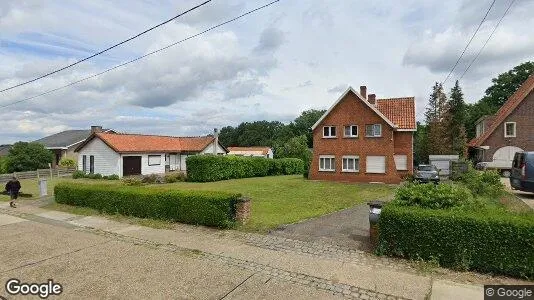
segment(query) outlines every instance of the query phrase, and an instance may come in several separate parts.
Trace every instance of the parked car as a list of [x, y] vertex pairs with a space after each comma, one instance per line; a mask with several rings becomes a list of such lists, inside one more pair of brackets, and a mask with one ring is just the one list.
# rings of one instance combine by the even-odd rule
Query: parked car
[[425, 183], [427, 183], [432, 182], [436, 184], [440, 181], [438, 169], [433, 165], [418, 165], [414, 173], [414, 181]]
[[514, 189], [527, 192], [534, 192], [534, 152], [519, 152], [515, 153], [512, 165], [510, 180], [511, 187]]

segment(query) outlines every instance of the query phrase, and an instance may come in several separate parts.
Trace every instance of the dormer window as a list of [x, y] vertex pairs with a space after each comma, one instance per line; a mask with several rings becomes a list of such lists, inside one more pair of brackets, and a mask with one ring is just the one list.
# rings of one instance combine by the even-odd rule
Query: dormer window
[[323, 129], [323, 137], [326, 138], [335, 138], [336, 136], [336, 127], [334, 126], [324, 126]]
[[512, 137], [516, 137], [516, 122], [505, 122], [504, 131], [505, 129], [504, 136], [505, 138]]

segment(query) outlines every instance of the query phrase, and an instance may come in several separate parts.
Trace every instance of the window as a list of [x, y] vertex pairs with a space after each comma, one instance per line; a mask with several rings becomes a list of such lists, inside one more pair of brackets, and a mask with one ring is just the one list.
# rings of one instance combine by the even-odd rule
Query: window
[[381, 124], [373, 124], [371, 125], [366, 125], [366, 137], [381, 137]]
[[151, 166], [161, 165], [161, 155], [148, 155], [148, 165]]
[[344, 137], [358, 137], [358, 126], [356, 125], [348, 125], [344, 127]]
[[504, 136], [507, 137], [516, 137], [516, 123], [514, 122], [506, 122], [505, 125], [505, 129]]
[[89, 172], [90, 174], [94, 174], [94, 157], [92, 154], [90, 157]]
[[335, 157], [333, 156], [328, 155], [324, 155], [319, 157], [319, 171], [335, 171]]
[[87, 171], [87, 159], [86, 155], [83, 155], [82, 160], [82, 169], [85, 174]]
[[407, 155], [394, 155], [394, 159], [396, 167], [397, 170], [406, 171], [407, 169]]
[[367, 156], [366, 163], [366, 172], [369, 173], [375, 173], [382, 174], [386, 173], [386, 157], [384, 156]]
[[335, 138], [336, 136], [336, 127], [334, 126], [327, 126], [323, 127], [323, 137], [326, 138]]
[[343, 172], [358, 172], [359, 170], [359, 156], [343, 156], [342, 171]]

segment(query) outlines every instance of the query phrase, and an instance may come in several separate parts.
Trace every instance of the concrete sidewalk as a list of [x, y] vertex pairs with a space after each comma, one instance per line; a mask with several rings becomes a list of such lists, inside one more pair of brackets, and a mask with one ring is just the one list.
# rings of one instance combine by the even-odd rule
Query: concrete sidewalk
[[[215, 274], [222, 270], [243, 270], [236, 273], [233, 284], [244, 276], [255, 275], [235, 294], [247, 298], [255, 294], [257, 299], [274, 298], [266, 294], [246, 293], [258, 289], [271, 290], [261, 284], [263, 279], [279, 287], [277, 295], [287, 297], [290, 293], [292, 298], [331, 298], [342, 297], [356, 299], [425, 299], [429, 296], [433, 299], [449, 299], [453, 294], [456, 299], [482, 298], [482, 286], [462, 285], [443, 280], [432, 281], [432, 276], [420, 274], [405, 262], [374, 256], [364, 252], [324, 243], [299, 241], [278, 237], [183, 225], [178, 225], [175, 230], [156, 229], [122, 223], [95, 216], [81, 216], [46, 210], [30, 206], [11, 209], [0, 204], [0, 224], [0, 228], [11, 226], [17, 231], [23, 227], [15, 221], [24, 220], [29, 228], [15, 239], [8, 231], [0, 231], [0, 239], [12, 237], [13, 250], [0, 245], [0, 253], [17, 253], [20, 257], [12, 267], [24, 265], [42, 259], [45, 254], [36, 249], [46, 245], [52, 249], [64, 240], [72, 244], [66, 248], [82, 248], [105, 241], [105, 245], [95, 246], [94, 250], [109, 246], [111, 252], [99, 253], [114, 261], [113, 266], [130, 265], [131, 255], [136, 260], [143, 260], [144, 255], [161, 255], [167, 260], [177, 259], [175, 254], [185, 255], [189, 264], [206, 264]], [[152, 263], [154, 268], [148, 268], [158, 278], [165, 274], [180, 274], [187, 277], [190, 271], [178, 268], [173, 264]], [[138, 268], [124, 276], [135, 282], [146, 275]], [[46, 273], [60, 276], [69, 272], [56, 265], [47, 267], [54, 273]], [[74, 254], [67, 260], [73, 266], [88, 263]], [[49, 240], [50, 234], [32, 230], [31, 227], [47, 228], [55, 232], [52, 236], [60, 235]], [[198, 285], [182, 288], [191, 291], [190, 298], [206, 298], [194, 292]], [[5, 277], [16, 275], [12, 273], [8, 275], [3, 267], [0, 272]], [[8, 263], [13, 260], [0, 259], [0, 263]], [[122, 255], [126, 248], [130, 249], [127, 256]], [[215, 289], [213, 296], [222, 291]], [[213, 281], [224, 280], [220, 278]]]

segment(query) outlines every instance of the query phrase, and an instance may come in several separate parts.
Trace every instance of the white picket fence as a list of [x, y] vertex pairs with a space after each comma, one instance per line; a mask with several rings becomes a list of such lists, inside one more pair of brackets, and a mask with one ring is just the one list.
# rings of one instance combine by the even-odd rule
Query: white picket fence
[[58, 168], [54, 169], [39, 169], [35, 171], [17, 172], [6, 174], [0, 174], [0, 183], [6, 182], [10, 180], [14, 175], [18, 180], [25, 179], [30, 179], [51, 178], [64, 177], [71, 176], [76, 169], [77, 168]]

